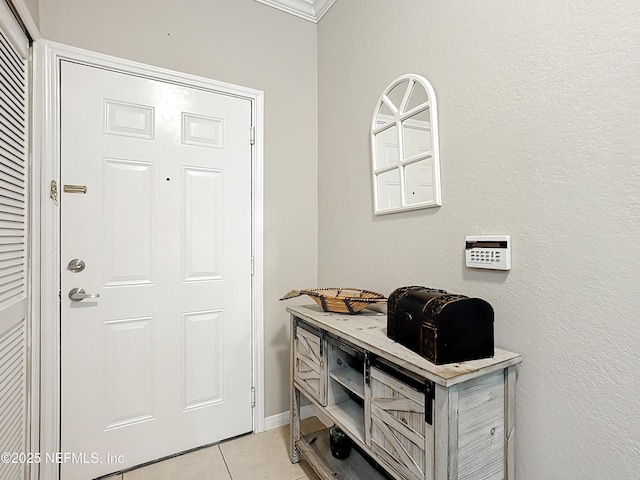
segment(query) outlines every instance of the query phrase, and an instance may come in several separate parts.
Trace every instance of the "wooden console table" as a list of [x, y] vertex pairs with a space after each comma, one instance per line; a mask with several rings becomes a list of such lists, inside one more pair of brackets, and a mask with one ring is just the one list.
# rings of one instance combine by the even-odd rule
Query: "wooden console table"
[[[386, 315], [372, 312], [353, 315], [326, 313], [316, 306], [297, 306], [286, 308], [291, 315], [291, 419], [290, 460], [295, 463], [302, 455], [323, 480], [348, 479], [447, 480], [514, 480], [514, 453], [516, 365], [522, 361], [519, 355], [496, 348], [493, 358], [437, 366], [386, 337]], [[346, 460], [337, 460], [330, 455], [328, 429], [305, 437], [300, 435], [300, 395], [304, 396], [345, 432], [357, 447]]]

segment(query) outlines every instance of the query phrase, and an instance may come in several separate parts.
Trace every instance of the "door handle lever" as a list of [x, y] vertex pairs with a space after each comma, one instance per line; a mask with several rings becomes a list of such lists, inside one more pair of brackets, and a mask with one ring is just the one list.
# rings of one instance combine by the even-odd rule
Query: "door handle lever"
[[80, 288], [74, 288], [69, 291], [68, 297], [72, 301], [81, 301], [84, 299], [95, 299], [100, 297], [100, 294], [90, 294], [86, 293], [84, 289]]

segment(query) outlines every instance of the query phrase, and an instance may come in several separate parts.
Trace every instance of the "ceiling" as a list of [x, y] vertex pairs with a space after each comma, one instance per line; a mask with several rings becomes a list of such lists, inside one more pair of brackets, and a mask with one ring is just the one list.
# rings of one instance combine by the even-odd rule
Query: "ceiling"
[[312, 22], [317, 23], [333, 4], [337, 0], [255, 0], [259, 2], [305, 19]]

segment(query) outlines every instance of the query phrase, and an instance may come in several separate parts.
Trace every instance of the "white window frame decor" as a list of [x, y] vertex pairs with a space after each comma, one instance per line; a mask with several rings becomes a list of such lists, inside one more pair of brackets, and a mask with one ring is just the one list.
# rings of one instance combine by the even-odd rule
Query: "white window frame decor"
[[[371, 125], [372, 173], [374, 200], [374, 214], [380, 215], [418, 209], [441, 206], [441, 189], [436, 97], [433, 87], [425, 77], [415, 74], [404, 74], [389, 84], [376, 103]], [[417, 136], [424, 146], [417, 146], [414, 140], [409, 138], [409, 132], [413, 138]]]

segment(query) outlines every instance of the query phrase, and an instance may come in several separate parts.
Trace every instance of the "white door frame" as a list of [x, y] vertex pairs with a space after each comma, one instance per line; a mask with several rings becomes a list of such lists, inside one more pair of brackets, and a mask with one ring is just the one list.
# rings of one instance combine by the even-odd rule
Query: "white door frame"
[[[39, 315], [40, 366], [40, 449], [41, 454], [60, 452], [60, 414], [61, 408], [60, 391], [60, 287], [60, 209], [50, 194], [52, 180], [56, 182], [59, 199], [60, 193], [60, 62], [65, 60], [185, 86], [244, 98], [252, 103], [252, 120], [255, 131], [255, 141], [252, 152], [252, 254], [254, 258], [254, 274], [252, 278], [252, 384], [255, 391], [255, 407], [253, 411], [253, 431], [264, 431], [264, 319], [263, 296], [263, 122], [264, 92], [256, 90], [159, 68], [47, 41], [40, 41], [35, 44], [34, 74], [35, 82], [35, 142], [33, 178], [34, 201], [33, 206], [34, 235], [39, 234], [39, 247], [33, 250], [34, 260], [33, 283], [40, 288], [34, 288], [33, 309], [36, 324]], [[40, 466], [40, 479], [57, 480], [59, 476], [58, 464], [43, 462]]]

